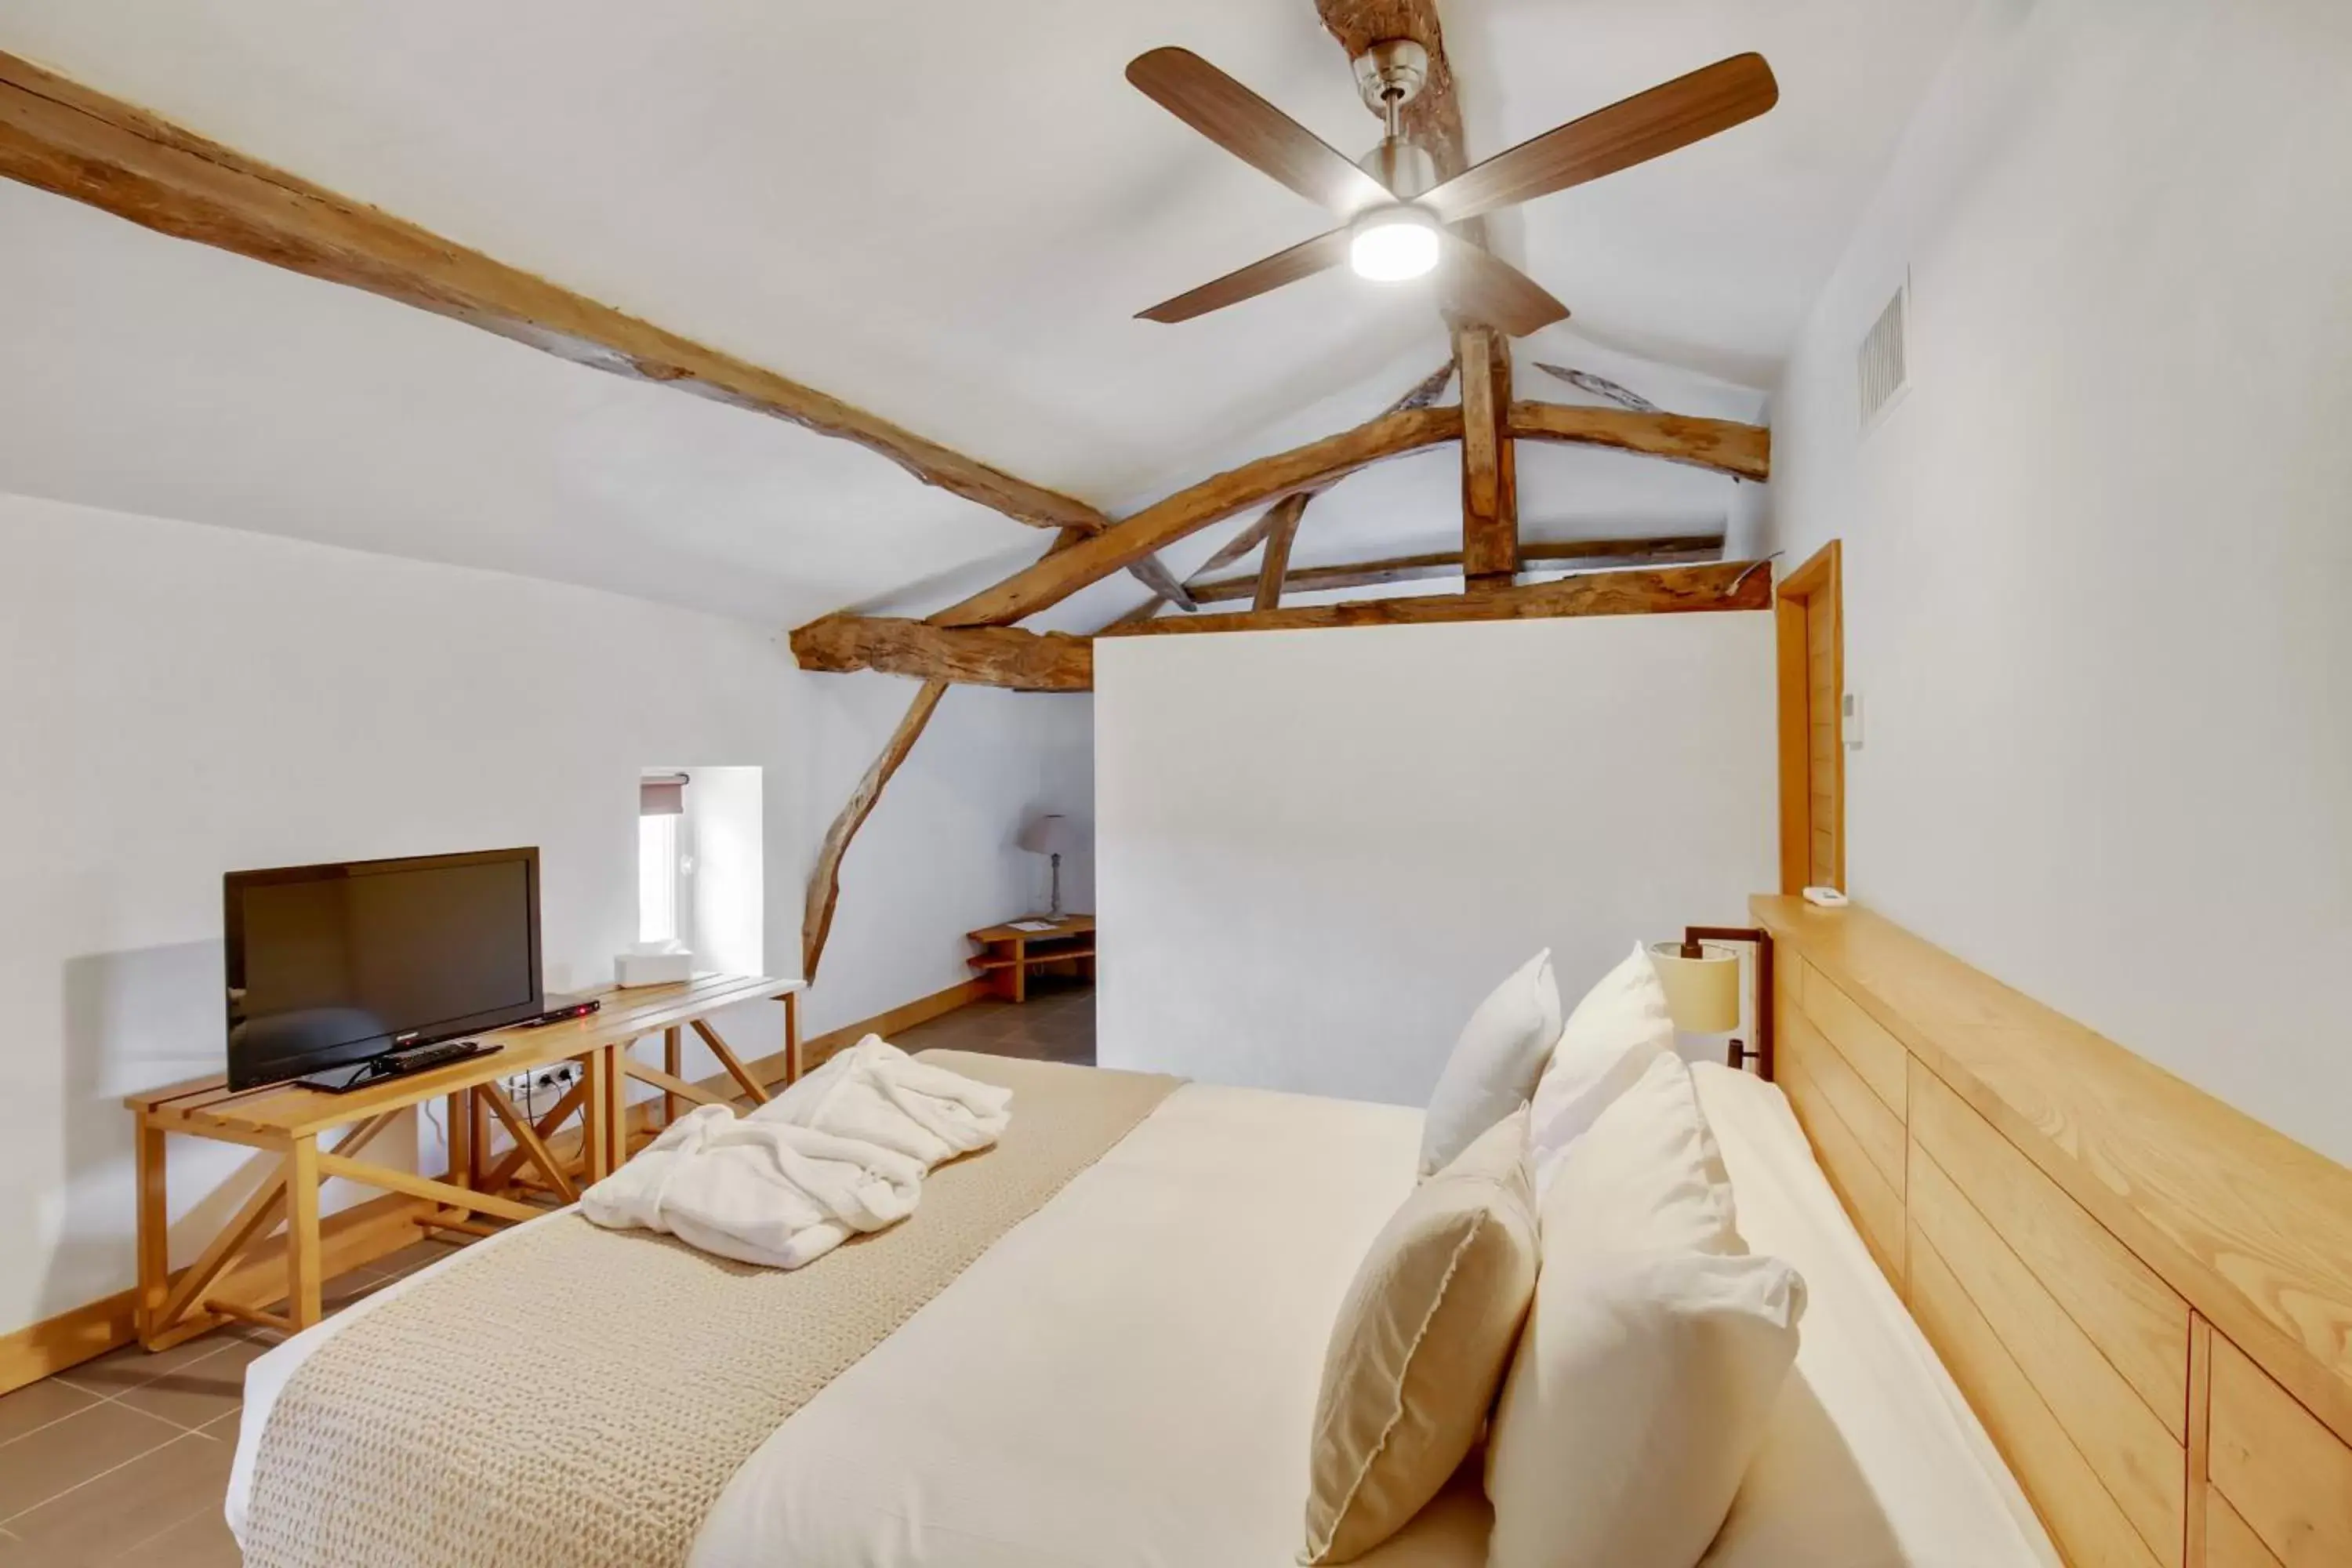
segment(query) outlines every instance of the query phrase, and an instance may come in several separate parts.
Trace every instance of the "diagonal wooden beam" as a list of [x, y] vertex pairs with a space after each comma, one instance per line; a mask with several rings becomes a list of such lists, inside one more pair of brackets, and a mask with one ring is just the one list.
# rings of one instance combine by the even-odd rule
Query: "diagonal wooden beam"
[[[1567, 564], [1606, 565], [1678, 564], [1719, 559], [1726, 541], [1720, 534], [1521, 542], [1521, 571]], [[1465, 575], [1463, 552], [1456, 551], [1390, 557], [1352, 563], [1292, 568], [1285, 580], [1287, 592], [1326, 591]], [[1196, 600], [1203, 605], [1255, 599], [1260, 583], [1255, 574], [1193, 582], [1191, 585]]]
[[806, 893], [803, 938], [803, 979], [814, 983], [837, 902], [841, 865], [852, 840], [877, 803], [883, 789], [912, 749], [948, 689], [949, 679], [943, 676], [928, 679], [884, 747], [829, 828], [811, 876]]
[[1770, 430], [1728, 421], [1632, 410], [1519, 401], [1510, 405], [1507, 428], [1511, 437], [1597, 446], [1689, 464], [1749, 479], [1768, 479], [1770, 472]]
[[1129, 566], [1129, 572], [1162, 599], [1188, 611], [1197, 607], [1184, 586], [1155, 555], [1149, 555]]
[[[1244, 465], [1181, 491], [932, 616], [930, 624], [950, 626], [1008, 625], [1050, 605], [1173, 541], [1249, 507], [1298, 490], [1315, 489], [1368, 465], [1462, 437], [1463, 410], [1450, 406], [1400, 411], [1330, 437]], [[1769, 477], [1769, 432], [1725, 420], [1518, 401], [1511, 405], [1507, 429], [1510, 437], [1596, 446], [1677, 461], [1754, 479]]]
[[[584, 1076], [576, 1081], [548, 1112], [537, 1119], [536, 1129], [542, 1141], [553, 1135], [568, 1119], [580, 1110], [589, 1092], [588, 1079]], [[518, 1142], [482, 1179], [480, 1184], [485, 1190], [496, 1190], [504, 1186], [531, 1156], [528, 1148]]]
[[1108, 520], [1088, 504], [1014, 477], [783, 375], [679, 336], [188, 132], [158, 117], [9, 55], [0, 53], [0, 174], [100, 208], [144, 226], [447, 316], [583, 365], [636, 379], [653, 381], [856, 443], [897, 463], [915, 477], [1027, 524], [1098, 531]]
[[1313, 494], [1304, 491], [1286, 497], [1273, 509], [1253, 605], [1261, 611], [1278, 607], [1287, 573], [1291, 550], [1298, 524]]
[[1066, 551], [1045, 557], [1003, 582], [929, 618], [940, 626], [1004, 625], [1024, 618], [1160, 549], [1247, 508], [1300, 490], [1315, 489], [1372, 463], [1460, 437], [1462, 416], [1458, 407], [1432, 407], [1390, 414], [1348, 431], [1225, 471], [1164, 500]]
[[834, 617], [794, 634], [793, 647], [804, 668], [834, 670], [887, 668], [902, 672], [956, 670], [955, 680], [1039, 690], [1092, 690], [1095, 645], [1100, 640], [1135, 636], [1307, 629], [1507, 619], [1765, 609], [1771, 603], [1771, 586], [1750, 563], [1729, 563], [1591, 573], [1549, 582], [1464, 593], [1154, 620], [1107, 631], [1093, 638], [1004, 627], [945, 627], [914, 620], [871, 617]]
[[690, 1020], [691, 1027], [718, 1061], [755, 1104], [767, 1104], [772, 1098], [765, 1085], [747, 1068], [723, 1037], [703, 1018]]
[[[1267, 537], [1282, 502], [1277, 502], [1212, 555], [1183, 584], [1188, 596], [1193, 584], [1217, 570], [1246, 555]], [[1453, 380], [1455, 367], [1451, 358], [1420, 381], [1384, 412], [1391, 414], [1433, 406]], [[1133, 607], [1110, 624], [1118, 626], [1153, 617], [1164, 603], [1173, 602], [1167, 595], [1155, 593], [1155, 596]], [[1197, 609], [1197, 603], [1182, 603], [1183, 609]]]
[[1474, 585], [1493, 586], [1509, 583], [1519, 568], [1516, 447], [1505, 429], [1511, 401], [1511, 362], [1508, 338], [1488, 327], [1468, 325], [1455, 331], [1456, 355], [1463, 384], [1464, 437], [1462, 446], [1464, 571]]
[[320, 1152], [316, 1159], [320, 1176], [339, 1176], [366, 1185], [423, 1198], [449, 1208], [488, 1214], [510, 1220], [524, 1221], [541, 1217], [548, 1210], [394, 1168], [353, 1160], [333, 1153]]
[[495, 1115], [504, 1123], [518, 1146], [528, 1151], [530, 1159], [566, 1204], [579, 1201], [579, 1192], [529, 1117], [521, 1114], [497, 1082], [491, 1081], [476, 1086], [476, 1092], [485, 1097]]

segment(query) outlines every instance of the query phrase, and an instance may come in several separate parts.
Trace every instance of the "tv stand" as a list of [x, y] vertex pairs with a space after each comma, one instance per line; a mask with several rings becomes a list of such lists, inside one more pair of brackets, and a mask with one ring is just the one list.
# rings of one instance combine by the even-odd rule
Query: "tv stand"
[[[320, 1186], [336, 1176], [383, 1190], [396, 1207], [381, 1219], [415, 1239], [419, 1231], [452, 1230], [477, 1236], [545, 1215], [614, 1169], [629, 1154], [626, 1083], [634, 1078], [675, 1097], [712, 1101], [721, 1098], [677, 1076], [681, 1036], [691, 1026], [753, 1100], [767, 1092], [709, 1024], [714, 1013], [771, 998], [783, 1003], [785, 1082], [798, 1076], [797, 979], [707, 974], [681, 984], [604, 992], [601, 1010], [572, 1022], [509, 1027], [482, 1036], [479, 1053], [332, 1093], [285, 1082], [232, 1092], [220, 1074], [126, 1097], [137, 1121], [138, 1223], [137, 1337], [149, 1351], [162, 1351], [234, 1321], [292, 1334], [319, 1322], [329, 1240], [320, 1231]], [[278, 1166], [184, 1271], [169, 1270], [168, 1135], [196, 1136], [275, 1153]], [[449, 1155], [447, 1173], [438, 1178], [358, 1158], [370, 1142], [420, 1106], [446, 1098]], [[509, 1076], [571, 1059], [582, 1065], [582, 1080], [535, 1121], [518, 1109], [502, 1086]], [[630, 1045], [654, 1034], [665, 1041], [667, 1071], [631, 1060]], [[488, 1124], [494, 1114], [513, 1147], [494, 1152]], [[255, 1256], [280, 1246], [269, 1237], [284, 1217], [283, 1262]], [[559, 1131], [577, 1118], [578, 1143]]]

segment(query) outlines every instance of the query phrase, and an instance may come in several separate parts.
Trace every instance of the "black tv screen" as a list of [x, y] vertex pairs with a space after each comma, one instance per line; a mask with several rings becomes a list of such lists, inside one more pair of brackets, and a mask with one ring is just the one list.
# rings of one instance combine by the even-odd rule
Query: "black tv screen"
[[231, 1089], [246, 1089], [367, 1059], [396, 1048], [456, 1037], [535, 1017], [544, 1010], [540, 944], [538, 850], [533, 848], [236, 872], [224, 878], [228, 1079]]

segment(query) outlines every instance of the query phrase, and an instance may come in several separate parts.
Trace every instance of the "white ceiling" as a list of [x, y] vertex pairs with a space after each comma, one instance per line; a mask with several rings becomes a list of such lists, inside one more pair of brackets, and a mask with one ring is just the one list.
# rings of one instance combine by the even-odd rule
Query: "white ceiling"
[[[884, 7], [751, 0], [417, 0], [368, 7], [269, 0], [0, 0], [0, 46], [599, 299], [781, 370], [1026, 477], [1122, 512], [1208, 472], [1368, 416], [1444, 358], [1426, 301], [1335, 273], [1178, 328], [1131, 321], [1139, 308], [1318, 231], [1318, 211], [1192, 134], [1123, 82], [1125, 60], [1161, 42], [1193, 47], [1351, 153], [1378, 136], [1308, 0], [1192, 0], [1181, 8], [1072, 0]], [[909, 480], [878, 458], [757, 417], [564, 364], [437, 319], [151, 236], [68, 203], [0, 185], [0, 334], [39, 375], [0, 383], [0, 488], [593, 584], [777, 621], [856, 602], [920, 607], [1035, 555], [1047, 538]], [[1962, 0], [1454, 0], [1444, 10], [1474, 155], [1486, 154], [1628, 92], [1747, 47], [1772, 59], [1784, 96], [1771, 116], [1664, 161], [1542, 202], [1503, 225], [1497, 241], [1578, 313], [1521, 348], [1528, 395], [1580, 400], [1527, 367], [1536, 358], [1599, 369], [1680, 410], [1749, 417], [1968, 8]], [[1556, 538], [1719, 523], [1730, 480], [1607, 454], [1546, 450], [1521, 458], [1528, 532]], [[1435, 454], [1352, 478], [1318, 503], [1297, 552], [1303, 562], [1441, 544], [1459, 525], [1452, 465]], [[1066, 610], [1075, 625], [1138, 596], [1108, 584]], [[1180, 568], [1214, 547], [1216, 530], [1171, 555]]]

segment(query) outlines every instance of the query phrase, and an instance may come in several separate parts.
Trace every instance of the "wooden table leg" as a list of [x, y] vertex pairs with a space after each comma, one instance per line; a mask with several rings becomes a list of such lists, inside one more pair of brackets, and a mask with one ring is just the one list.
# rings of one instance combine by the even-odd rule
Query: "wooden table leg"
[[288, 1186], [287, 1257], [289, 1271], [287, 1318], [297, 1332], [315, 1325], [321, 1318], [321, 1253], [319, 1223], [320, 1173], [317, 1142], [314, 1135], [293, 1138], [288, 1155]]
[[1027, 964], [1024, 938], [1016, 937], [1013, 942], [1012, 1000], [1017, 1004], [1025, 1004], [1026, 994]]
[[470, 1188], [475, 1185], [477, 1173], [470, 1090], [458, 1089], [447, 1096], [446, 1121], [448, 1144], [447, 1180], [453, 1184]]
[[585, 1177], [592, 1185], [612, 1174], [612, 1134], [604, 1127], [604, 1114], [612, 1104], [612, 1092], [604, 1082], [612, 1068], [612, 1050], [599, 1047], [581, 1059], [581, 1068], [588, 1076], [588, 1093], [581, 1097], [581, 1157], [585, 1163]]
[[606, 1102], [605, 1112], [609, 1170], [617, 1170], [628, 1160], [628, 1079], [625, 1063], [633, 1041], [615, 1041], [610, 1047], [606, 1078]]
[[788, 993], [782, 997], [785, 1017], [784, 1084], [788, 1087], [798, 1080], [803, 1070], [800, 1036], [797, 1016], [797, 993]]
[[162, 1330], [161, 1312], [166, 1298], [169, 1276], [169, 1214], [167, 1194], [167, 1132], [142, 1113], [137, 1123], [136, 1168], [138, 1189], [137, 1236], [138, 1304], [136, 1327], [142, 1341], [150, 1340]]
[[[671, 1026], [664, 1029], [664, 1069], [673, 1078], [683, 1078], [682, 1045], [683, 1032], [679, 1026]], [[663, 1095], [663, 1126], [667, 1128], [677, 1121], [680, 1109], [680, 1101], [676, 1094], [666, 1090]]]

